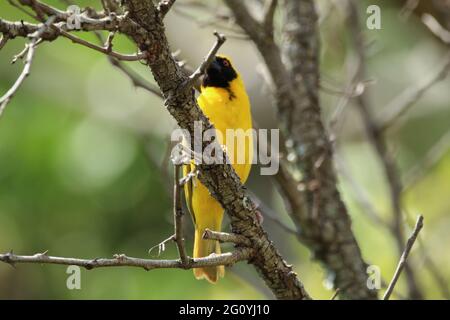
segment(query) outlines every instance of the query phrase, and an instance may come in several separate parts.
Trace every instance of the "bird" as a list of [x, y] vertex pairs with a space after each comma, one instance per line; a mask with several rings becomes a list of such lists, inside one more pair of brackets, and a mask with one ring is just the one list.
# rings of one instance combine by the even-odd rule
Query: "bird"
[[[227, 142], [226, 129], [242, 129], [245, 133], [252, 129], [252, 119], [250, 102], [242, 77], [234, 67], [230, 58], [224, 55], [216, 55], [211, 63], [207, 68], [204, 75], [197, 100], [199, 107], [221, 135], [218, 135], [218, 141], [226, 152], [234, 169], [239, 177], [242, 184], [246, 182], [251, 170], [253, 155], [253, 135], [246, 135], [240, 145], [236, 137]], [[218, 241], [202, 239], [206, 228], [215, 231], [221, 231], [224, 210], [219, 202], [213, 197], [205, 186], [194, 176], [184, 186], [186, 203], [193, 219], [195, 229], [193, 254], [194, 258], [206, 257], [214, 253], [220, 255], [221, 249]], [[205, 279], [211, 283], [216, 283], [225, 273], [224, 266], [193, 268], [195, 279]], [[195, 162], [191, 162], [183, 166], [183, 174], [185, 178], [196, 171]]]

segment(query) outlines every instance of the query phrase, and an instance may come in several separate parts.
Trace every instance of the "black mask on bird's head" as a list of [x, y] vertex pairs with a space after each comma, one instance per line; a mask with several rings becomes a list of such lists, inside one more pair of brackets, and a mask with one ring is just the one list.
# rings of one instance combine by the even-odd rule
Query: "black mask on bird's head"
[[230, 82], [237, 78], [237, 73], [233, 68], [229, 59], [223, 56], [216, 56], [215, 58], [207, 69], [204, 77], [202, 85], [205, 87], [210, 87], [229, 88]]

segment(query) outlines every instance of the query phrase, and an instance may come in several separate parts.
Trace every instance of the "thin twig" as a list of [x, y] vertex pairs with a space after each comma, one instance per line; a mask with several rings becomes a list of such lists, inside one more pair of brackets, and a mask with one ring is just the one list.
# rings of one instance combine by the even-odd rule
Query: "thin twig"
[[274, 29], [274, 18], [276, 9], [278, 4], [278, 0], [266, 0], [264, 10], [264, 16], [262, 24], [264, 29], [267, 34], [273, 37]]
[[174, 180], [173, 205], [174, 227], [174, 240], [176, 243], [179, 254], [180, 259], [184, 265], [188, 265], [189, 261], [189, 258], [186, 253], [184, 238], [183, 233], [183, 221], [184, 213], [182, 208], [181, 195], [180, 174], [181, 170], [181, 166], [174, 164]]
[[369, 198], [366, 190], [358, 182], [352, 174], [350, 169], [347, 165], [346, 161], [340, 155], [336, 153], [335, 155], [335, 159], [337, 170], [341, 175], [349, 184], [353, 195], [355, 200], [361, 208], [366, 215], [374, 222], [378, 225], [385, 227], [390, 227], [382, 218]]
[[[173, 11], [178, 15], [183, 18], [185, 18], [196, 23], [199, 27], [203, 28], [208, 26], [223, 30], [227, 32], [227, 38], [231, 39], [240, 40], [249, 40], [249, 37], [240, 30], [236, 29], [234, 26], [230, 25], [232, 18], [219, 13], [214, 14], [213, 16], [207, 19], [200, 19], [197, 14], [193, 14], [183, 9], [178, 8], [174, 8]], [[212, 10], [213, 12], [216, 10]]]
[[39, 42], [41, 35], [53, 22], [55, 18], [51, 16], [46, 23], [42, 25], [40, 29], [31, 35], [31, 40], [26, 46], [24, 53], [27, 52], [25, 63], [24, 67], [22, 72], [14, 84], [0, 99], [0, 118], [7, 105], [11, 100], [15, 93], [16, 93], [30, 73], [31, 67], [33, 60], [35, 52], [36, 47]]
[[411, 88], [408, 88], [397, 97], [392, 100], [385, 108], [386, 112], [381, 117], [379, 128], [380, 131], [384, 131], [393, 126], [398, 120], [404, 114], [435, 84], [445, 79], [450, 71], [450, 51], [444, 59], [444, 62], [440, 66], [437, 73], [428, 79], [416, 86]]
[[418, 163], [408, 170], [404, 176], [404, 190], [408, 189], [415, 185], [427, 172], [429, 173], [430, 169], [435, 166], [450, 149], [450, 131], [448, 131], [427, 151], [423, 159], [419, 160]]
[[174, 234], [172, 235], [166, 239], [162, 241], [156, 245], [152, 247], [148, 250], [148, 254], [150, 254], [152, 253], [154, 249], [158, 248], [158, 254], [155, 256], [158, 257], [162, 254], [161, 253], [165, 251], [166, 245], [169, 242], [171, 242], [175, 240], [175, 236]]
[[123, 267], [123, 266], [144, 268], [146, 270], [165, 268], [177, 268], [186, 269], [224, 265], [228, 266], [240, 261], [251, 259], [254, 250], [246, 248], [240, 248], [235, 251], [201, 258], [196, 258], [189, 260], [188, 265], [184, 264], [180, 259], [168, 260], [163, 260], [145, 259], [130, 257], [123, 254], [114, 255], [114, 257], [109, 259], [107, 258], [85, 259], [71, 258], [50, 256], [45, 252], [29, 256], [21, 255], [16, 255], [11, 252], [4, 254], [0, 254], [0, 261], [13, 265], [21, 263], [49, 264], [68, 265], [74, 265], [86, 268], [87, 270], [103, 267]]
[[[137, 88], [141, 88], [153, 94], [162, 99], [163, 97], [159, 88], [149, 82], [131, 69], [127, 67], [124, 63], [113, 57], [109, 55], [107, 55], [108, 60], [111, 64], [113, 66], [119, 70], [129, 78], [133, 85]], [[98, 38], [99, 42], [103, 44], [105, 41], [100, 31], [94, 31], [95, 36]], [[108, 46], [108, 42], [111, 48], [112, 46], [112, 40], [110, 36], [106, 41]]]
[[248, 247], [252, 246], [250, 240], [245, 237], [240, 235], [227, 233], [223, 232], [214, 231], [206, 228], [202, 236], [203, 239], [214, 240], [216, 240], [223, 243], [234, 243], [234, 244]]
[[184, 85], [184, 89], [189, 89], [195, 86], [195, 85], [202, 75], [203, 75], [214, 59], [218, 51], [223, 44], [226, 40], [226, 39], [225, 35], [221, 34], [216, 31], [215, 30], [214, 35], [217, 37], [216, 42], [207, 55], [204, 60], [201, 64], [191, 76], [190, 76], [188, 80]]
[[132, 83], [135, 87], [144, 89], [150, 93], [155, 95], [160, 98], [163, 98], [161, 92], [157, 86], [153, 85], [147, 81], [138, 74], [132, 70], [126, 67], [127, 66], [115, 58], [111, 56], [108, 55], [108, 59], [111, 64], [118, 69], [129, 78]]
[[331, 300], [335, 300], [338, 295], [340, 291], [340, 290], [341, 289], [337, 288], [334, 293], [330, 299]]
[[9, 39], [9, 36], [7, 35], [2, 35], [2, 37], [0, 39], [0, 50], [2, 50], [4, 46], [5, 46]]
[[32, 17], [34, 19], [39, 20], [39, 18], [32, 13], [28, 11], [24, 8], [18, 4], [13, 0], [8, 0], [9, 4], [28, 16]]
[[422, 21], [425, 26], [439, 39], [445, 44], [450, 44], [450, 32], [445, 29], [436, 19], [436, 18], [429, 14], [423, 14], [421, 18]]
[[105, 54], [113, 57], [116, 59], [123, 61], [138, 61], [147, 59], [147, 54], [145, 53], [131, 54], [131, 55], [119, 53], [117, 52], [111, 51], [107, 48], [99, 46], [90, 42], [73, 35], [61, 29], [59, 29], [60, 34], [65, 37], [69, 39], [73, 42], [87, 47], [94, 50]]
[[65, 21], [70, 15], [70, 14], [64, 11], [62, 11], [56, 8], [45, 3], [43, 3], [37, 0], [19, 0], [20, 4], [26, 6], [30, 7], [33, 11], [37, 13], [39, 17], [43, 18], [43, 14], [50, 16], [54, 16], [57, 22], [62, 20]]
[[398, 280], [407, 260], [409, 254], [416, 240], [419, 233], [423, 226], [423, 217], [424, 216], [420, 215], [417, 220], [414, 230], [408, 240], [405, 248], [401, 256], [399, 263], [392, 279], [383, 297], [383, 300], [388, 300]]

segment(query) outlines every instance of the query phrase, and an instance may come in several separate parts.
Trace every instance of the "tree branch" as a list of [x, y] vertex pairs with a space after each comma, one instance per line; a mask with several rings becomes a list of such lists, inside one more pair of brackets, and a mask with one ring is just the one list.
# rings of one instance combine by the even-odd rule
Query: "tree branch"
[[173, 204], [173, 211], [175, 232], [174, 237], [174, 241], [176, 242], [179, 255], [180, 259], [184, 265], [188, 265], [189, 259], [186, 253], [184, 238], [183, 234], [183, 230], [184, 222], [183, 224], [184, 213], [182, 207], [181, 197], [181, 193], [180, 176], [181, 166], [174, 164], [174, 181]]
[[415, 164], [412, 168], [408, 170], [404, 176], [404, 185], [403, 183], [404, 190], [407, 190], [416, 184], [420, 179], [424, 177], [425, 173], [431, 169], [446, 155], [450, 148], [450, 131], [448, 131], [440, 138], [439, 138], [435, 144], [429, 148], [424, 157]]
[[232, 234], [221, 232], [214, 231], [209, 229], [205, 229], [203, 236], [202, 235], [203, 239], [216, 240], [223, 243], [235, 243], [233, 244], [249, 247], [251, 247], [251, 242], [246, 238], [240, 235], [236, 234]]
[[409, 254], [417, 238], [419, 233], [423, 226], [423, 217], [424, 216], [420, 215], [417, 220], [414, 230], [408, 240], [405, 248], [401, 256], [400, 260], [393, 277], [383, 297], [383, 300], [388, 300], [397, 282], [400, 275], [404, 268]]
[[50, 17], [48, 21], [32, 34], [30, 36], [31, 40], [26, 46], [23, 52], [24, 55], [26, 52], [25, 64], [22, 72], [14, 84], [0, 99], [0, 118], [6, 106], [21, 86], [24, 81], [30, 73], [31, 67], [33, 60], [35, 52], [36, 47], [41, 39], [42, 34], [47, 30], [54, 20], [54, 17]]
[[226, 265], [227, 266], [232, 265], [240, 261], [251, 259], [254, 253], [252, 249], [246, 248], [242, 248], [235, 251], [218, 255], [212, 255], [207, 257], [190, 259], [187, 263], [183, 263], [180, 259], [170, 260], [158, 260], [129, 257], [123, 254], [114, 255], [114, 258], [109, 259], [107, 258], [83, 259], [50, 256], [46, 253], [39, 253], [31, 256], [17, 255], [12, 253], [0, 254], [0, 261], [13, 265], [21, 263], [51, 264], [66, 265], [74, 265], [86, 268], [88, 270], [105, 267], [138, 267], [147, 270], [166, 268], [172, 268], [189, 269], [202, 267]]
[[217, 53], [220, 48], [224, 43], [226, 41], [226, 37], [222, 34], [219, 33], [215, 31], [214, 34], [217, 37], [216, 42], [209, 52], [204, 60], [201, 64], [189, 78], [185, 85], [183, 89], [189, 89], [195, 86], [198, 81], [202, 75], [203, 75], [214, 59]]
[[[291, 267], [287, 265], [271, 242], [258, 221], [253, 203], [247, 195], [238, 177], [229, 163], [217, 165], [200, 164], [196, 167], [199, 171], [198, 178], [208, 189], [229, 215], [233, 233], [241, 235], [249, 239], [255, 252], [255, 258], [248, 261], [254, 265], [276, 297], [280, 299], [308, 299], [309, 297]], [[203, 131], [214, 128], [198, 107], [192, 90], [180, 90], [189, 80], [173, 57], [164, 32], [164, 26], [155, 6], [150, 0], [124, 0], [125, 9], [129, 11], [129, 16], [140, 28], [121, 29], [127, 34], [132, 37], [142, 51], [148, 53], [147, 62], [165, 98], [165, 105], [182, 129], [187, 129], [191, 136], [194, 136], [194, 121], [200, 121], [203, 125]], [[207, 142], [204, 142], [203, 148], [207, 146]]]
[[158, 5], [157, 8], [160, 14], [162, 19], [165, 17], [165, 16], [170, 10], [174, 4], [175, 4], [176, 0], [161, 0]]
[[64, 11], [62, 11], [54, 7], [40, 1], [36, 0], [18, 0], [18, 1], [21, 5], [30, 7], [33, 11], [35, 11], [38, 15], [39, 16], [43, 18], [42, 15], [44, 14], [48, 16], [54, 16], [56, 22], [63, 21], [67, 21], [67, 20], [70, 16], [70, 14]]
[[118, 60], [113, 57], [108, 55], [108, 59], [112, 65], [118, 69], [129, 78], [132, 83], [135, 87], [141, 88], [155, 95], [160, 98], [163, 98], [161, 93], [158, 87], [155, 86], [139, 76], [138, 74], [129, 69], [122, 63]]
[[398, 120], [402, 116], [434, 85], [439, 82], [445, 79], [450, 71], [450, 52], [448, 52], [438, 68], [438, 72], [415, 86], [408, 88], [397, 97], [392, 100], [384, 109], [385, 111], [378, 122], [379, 124], [379, 131], [385, 131], [394, 125]]
[[340, 288], [342, 297], [358, 299], [376, 298], [376, 292], [369, 290], [366, 285], [366, 264], [362, 259], [360, 250], [351, 229], [351, 222], [344, 204], [339, 194], [332, 158], [332, 147], [322, 122], [318, 97], [318, 46], [317, 16], [313, 1], [285, 0], [281, 2], [285, 26], [283, 40], [285, 44], [283, 54], [273, 39], [267, 34], [262, 26], [250, 13], [242, 0], [224, 0], [234, 15], [237, 23], [248, 34], [259, 50], [271, 76], [280, 126], [286, 139], [287, 159], [286, 164], [280, 164], [280, 170], [276, 177], [289, 213], [299, 230], [298, 237], [313, 253], [314, 257], [322, 262], [330, 273], [335, 274], [335, 286]]
[[138, 61], [146, 59], [146, 54], [142, 53], [134, 54], [130, 55], [118, 53], [111, 50], [107, 47], [101, 47], [88, 41], [82, 39], [67, 32], [63, 30], [59, 30], [59, 33], [63, 36], [69, 39], [73, 42], [84, 46], [112, 57], [118, 60], [123, 61]]
[[[390, 191], [390, 195], [392, 208], [392, 222], [390, 226], [390, 230], [394, 237], [398, 251], [401, 253], [403, 248], [404, 235], [401, 196], [402, 190], [402, 185], [395, 161], [388, 149], [382, 132], [380, 131], [373, 115], [366, 89], [363, 93], [355, 98], [364, 126], [367, 136], [381, 162]], [[349, 5], [350, 9], [348, 21], [349, 27], [353, 35], [353, 44], [360, 64], [359, 73], [356, 78], [362, 81], [366, 76], [366, 58], [364, 42], [361, 25], [358, 14], [358, 5], [355, 0], [350, 0]], [[405, 268], [410, 298], [421, 299], [422, 295], [417, 283], [414, 271], [408, 264]]]
[[7, 43], [9, 39], [9, 36], [7, 35], [2, 35], [2, 37], [0, 39], [0, 50], [4, 49], [3, 48]]
[[[66, 22], [62, 22], [54, 23], [52, 28], [48, 28], [42, 33], [41, 37], [43, 41], [53, 41], [60, 36], [60, 29], [67, 32], [76, 31], [96, 31], [100, 30], [109, 31], [115, 31], [120, 30], [126, 17], [124, 16], [114, 16], [114, 18], [110, 17], [107, 17], [99, 19], [90, 19], [87, 21], [82, 20], [79, 30], [75, 30], [69, 27]], [[9, 36], [10, 40], [16, 37], [26, 37], [41, 28], [43, 23], [37, 24], [21, 21], [12, 22], [0, 18], [0, 33]], [[130, 22], [125, 23], [129, 29], [130, 25]]]
[[266, 33], [267, 34], [272, 36], [273, 38], [274, 28], [274, 18], [276, 9], [278, 4], [278, 0], [266, 0], [265, 4], [263, 22], [263, 27]]

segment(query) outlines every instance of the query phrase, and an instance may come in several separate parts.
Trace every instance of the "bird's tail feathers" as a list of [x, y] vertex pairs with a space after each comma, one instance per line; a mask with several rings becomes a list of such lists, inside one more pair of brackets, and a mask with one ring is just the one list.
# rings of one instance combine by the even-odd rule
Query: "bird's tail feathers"
[[[217, 254], [221, 253], [220, 245], [218, 241], [212, 240], [206, 240], [202, 238], [204, 230], [200, 229], [195, 229], [194, 252], [194, 258], [206, 257], [213, 253]], [[193, 271], [196, 279], [205, 279], [211, 283], [217, 283], [218, 279], [224, 276], [225, 272], [224, 266], [214, 266], [212, 267], [194, 268]]]

